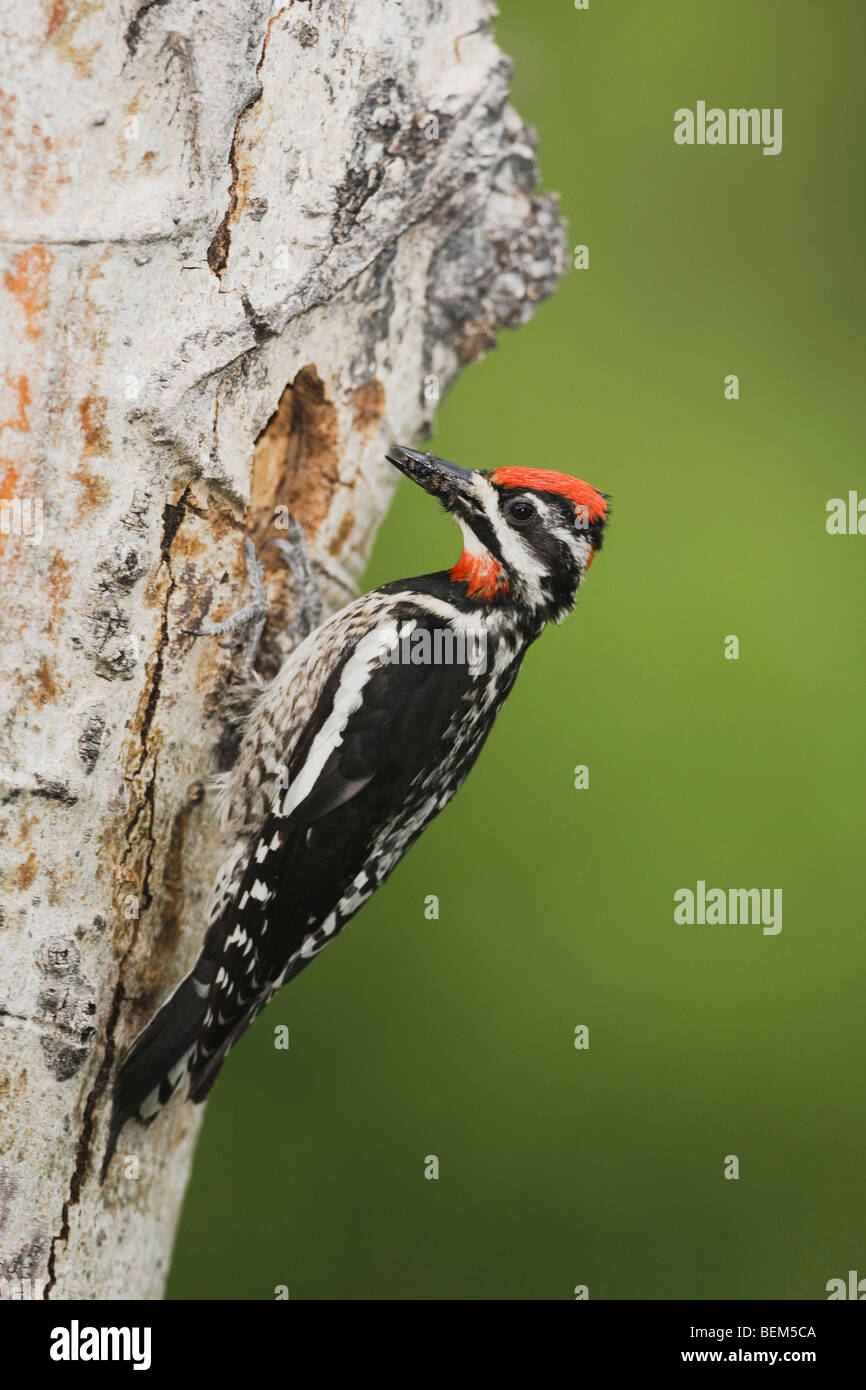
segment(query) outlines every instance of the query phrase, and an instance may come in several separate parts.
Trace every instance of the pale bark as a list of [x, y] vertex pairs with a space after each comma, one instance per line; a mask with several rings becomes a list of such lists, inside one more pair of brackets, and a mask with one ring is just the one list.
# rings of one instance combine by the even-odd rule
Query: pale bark
[[[522, 323], [564, 269], [564, 239], [553, 202], [536, 196], [532, 138], [507, 103], [508, 64], [492, 41], [486, 0], [326, 0], [273, 7], [261, 0], [154, 0], [137, 6], [104, 0], [0, 0], [2, 98], [0, 477], [3, 602], [0, 650], [0, 1278], [44, 1280], [46, 1297], [160, 1297], [199, 1121], [200, 1110], [176, 1101], [149, 1129], [128, 1125], [104, 1188], [98, 1186], [114, 1069], [126, 1045], [194, 959], [221, 846], [207, 780], [226, 756], [221, 700], [234, 659], [226, 644], [186, 634], [247, 601], [241, 540], [274, 533], [274, 507], [288, 505], [307, 530], [327, 606], [351, 597], [396, 479], [382, 455], [391, 439], [409, 442], [430, 431], [437, 392], [493, 342], [497, 327]], [[286, 572], [272, 565], [267, 579], [278, 613], [285, 610]], [[280, 658], [279, 640], [265, 654], [265, 670]]]

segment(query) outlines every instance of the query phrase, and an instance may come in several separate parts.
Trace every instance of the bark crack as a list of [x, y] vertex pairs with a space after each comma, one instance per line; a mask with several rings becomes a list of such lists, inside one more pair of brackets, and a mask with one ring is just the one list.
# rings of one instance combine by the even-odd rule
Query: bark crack
[[[221, 280], [227, 264], [231, 241], [231, 224], [238, 207], [238, 191], [240, 175], [238, 160], [238, 143], [243, 122], [248, 113], [261, 99], [263, 92], [263, 84], [257, 81], [256, 88], [240, 111], [235, 124], [229, 151], [229, 167], [231, 171], [227, 208], [207, 251], [207, 260], [210, 270]], [[257, 80], [265, 59], [272, 27], [289, 9], [290, 5], [282, 8], [269, 20], [263, 41], [261, 54], [256, 65]]]
[[74, 1163], [67, 1195], [62, 1208], [59, 1232], [51, 1238], [47, 1264], [48, 1276], [43, 1293], [43, 1300], [49, 1300], [57, 1279], [57, 1245], [69, 1242], [71, 1210], [78, 1204], [92, 1154], [97, 1109], [108, 1084], [117, 1051], [116, 1031], [122, 1005], [126, 996], [125, 981], [127, 970], [139, 939], [142, 917], [152, 903], [151, 880], [156, 843], [155, 824], [156, 751], [149, 750], [148, 741], [159, 699], [166, 653], [169, 642], [169, 611], [176, 584], [171, 567], [172, 547], [186, 511], [190, 485], [186, 486], [177, 504], [166, 503], [163, 512], [163, 532], [160, 549], [161, 563], [167, 568], [168, 580], [160, 621], [160, 630], [150, 687], [140, 729], [141, 751], [133, 776], [139, 776], [150, 756], [152, 761], [151, 775], [146, 779], [143, 794], [125, 834], [127, 849], [122, 862], [126, 863], [137, 839], [137, 828], [143, 812], [148, 814], [146, 837], [147, 845], [142, 873], [139, 908], [128, 944], [120, 961], [105, 1030], [105, 1049], [102, 1061], [85, 1103]]

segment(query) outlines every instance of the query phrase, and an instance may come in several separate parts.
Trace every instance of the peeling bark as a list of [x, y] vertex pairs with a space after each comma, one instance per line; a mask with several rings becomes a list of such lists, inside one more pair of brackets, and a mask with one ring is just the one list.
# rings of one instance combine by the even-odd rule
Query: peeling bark
[[[508, 104], [508, 64], [490, 37], [488, 0], [387, 5], [375, 0], [270, 5], [264, 0], [151, 0], [145, 4], [0, 1], [6, 47], [0, 62], [0, 128], [6, 153], [1, 174], [0, 558], [3, 582], [0, 664], [0, 1297], [22, 1291], [53, 1298], [160, 1297], [201, 1112], [178, 1102], [148, 1129], [128, 1127], [104, 1188], [97, 1185], [115, 1061], [197, 953], [208, 892], [223, 851], [206, 782], [229, 754], [223, 710], [234, 657], [220, 642], [195, 642], [189, 631], [234, 609], [244, 592], [242, 537], [277, 535], [281, 507], [303, 522], [327, 608], [351, 598], [395, 481], [383, 456], [389, 441], [427, 435], [437, 400], [460, 368], [491, 347], [499, 327], [522, 324], [564, 270], [564, 237], [553, 200], [537, 196], [532, 136]], [[279, 628], [293, 601], [285, 569], [273, 564], [266, 576], [275, 615], [261, 669], [272, 672], [285, 654]]]

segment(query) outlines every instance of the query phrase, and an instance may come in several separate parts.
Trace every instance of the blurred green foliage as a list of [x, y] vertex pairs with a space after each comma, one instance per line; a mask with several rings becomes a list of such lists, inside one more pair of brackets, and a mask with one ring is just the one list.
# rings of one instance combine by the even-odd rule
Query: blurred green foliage
[[[536, 465], [570, 471], [613, 494], [613, 524], [572, 619], [538, 642], [468, 784], [337, 944], [279, 998], [233, 1054], [210, 1102], [177, 1244], [170, 1297], [269, 1299], [280, 1283], [297, 1299], [566, 1299], [583, 1283], [593, 1298], [823, 1298], [826, 1280], [866, 1266], [863, 1232], [863, 994], [866, 537], [829, 537], [826, 501], [866, 485], [863, 457], [865, 10], [860, 0], [813, 4], [623, 0], [577, 12], [567, 0], [504, 0], [497, 36], [515, 60], [514, 103], [539, 130], [544, 183], [561, 191], [572, 244], [589, 244], [590, 270], [573, 272], [534, 320], [465, 373], [441, 409], [433, 448], [467, 466]], [[451, 563], [458, 537], [422, 493], [402, 483], [369, 567], [368, 586]], [[679, 148], [673, 141], [673, 110], [697, 103], [784, 108], [784, 150], [774, 159], [755, 148]], [[675, 926], [672, 893], [702, 878], [715, 885], [784, 889], [784, 928]], [[290, 1025], [291, 1051], [274, 1051], [273, 1028]], [[725, 635], [739, 635], [740, 661], [722, 659]], [[424, 920], [424, 895], [440, 895], [440, 920]], [[740, 401], [723, 399], [726, 374], [740, 375]], [[423, 1179], [425, 1155], [440, 1156], [440, 1181]], [[726, 1154], [739, 1155], [740, 1180], [722, 1178]], [[575, 765], [589, 765], [589, 790], [573, 789]], [[590, 1026], [590, 1050], [574, 1050], [576, 1025]]]

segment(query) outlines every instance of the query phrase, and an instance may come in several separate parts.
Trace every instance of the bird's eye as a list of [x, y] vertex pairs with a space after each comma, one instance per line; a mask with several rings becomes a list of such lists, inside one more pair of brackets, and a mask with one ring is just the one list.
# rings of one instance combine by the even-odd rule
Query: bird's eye
[[523, 523], [531, 519], [535, 514], [535, 507], [530, 501], [523, 499], [519, 499], [510, 503], [509, 508], [509, 514], [512, 520]]

